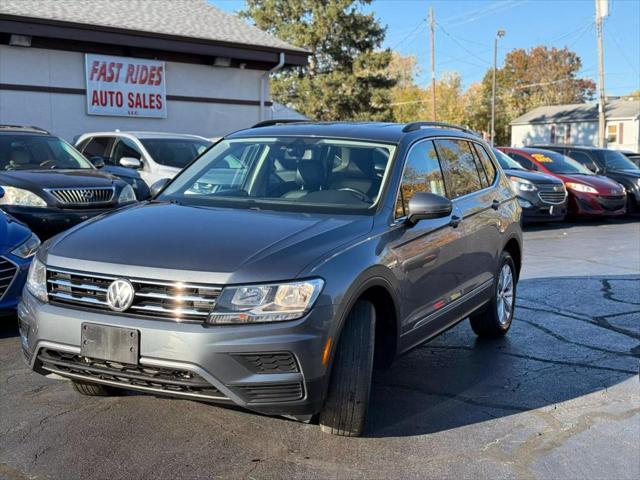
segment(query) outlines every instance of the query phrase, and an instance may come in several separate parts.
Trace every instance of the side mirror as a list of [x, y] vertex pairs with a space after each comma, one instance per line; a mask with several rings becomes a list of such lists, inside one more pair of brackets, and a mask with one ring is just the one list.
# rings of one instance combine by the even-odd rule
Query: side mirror
[[139, 169], [143, 166], [140, 160], [132, 157], [124, 157], [120, 158], [119, 163], [122, 167], [134, 169]]
[[416, 192], [409, 201], [407, 218], [410, 223], [414, 224], [423, 219], [431, 219], [447, 217], [451, 214], [453, 207], [452, 202], [448, 199], [439, 195], [423, 192]]
[[95, 167], [99, 169], [104, 167], [105, 163], [103, 157], [99, 156], [93, 156], [89, 158], [89, 160]]
[[170, 182], [170, 178], [163, 178], [153, 183], [150, 188], [150, 198], [155, 198], [160, 191]]
[[4, 197], [5, 193], [4, 189], [1, 186], [0, 188], [0, 198]]

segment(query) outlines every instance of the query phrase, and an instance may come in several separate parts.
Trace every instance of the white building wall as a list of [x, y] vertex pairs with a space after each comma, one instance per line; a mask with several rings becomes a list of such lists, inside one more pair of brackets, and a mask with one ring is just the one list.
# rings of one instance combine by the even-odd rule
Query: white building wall
[[[87, 115], [86, 99], [84, 94], [69, 94], [4, 90], [0, 88], [0, 124], [37, 125], [69, 140], [75, 136], [88, 131], [107, 130], [147, 130], [197, 134], [209, 137], [221, 136], [235, 130], [247, 127], [259, 121], [259, 107], [255, 105], [244, 105], [179, 101], [169, 100], [167, 104], [167, 118], [161, 119]], [[8, 46], [0, 44], [0, 83], [37, 86], [85, 89], [84, 53]], [[170, 62], [166, 62], [166, 95], [258, 101], [261, 71]], [[269, 109], [265, 108], [265, 117], [269, 117]]]
[[[511, 128], [511, 147], [521, 147], [536, 144], [547, 144], [551, 143], [551, 126], [556, 125], [556, 133], [558, 130], [558, 125], [564, 125], [560, 123], [556, 124], [544, 124], [513, 125]], [[640, 126], [639, 120], [615, 120], [611, 119], [607, 124], [619, 125], [620, 123], [624, 124], [623, 131], [623, 143], [610, 143], [607, 148], [639, 152]], [[570, 124], [570, 144], [588, 146], [596, 146], [598, 143], [598, 122], [577, 122]], [[565, 143], [563, 138], [557, 138], [555, 143]]]

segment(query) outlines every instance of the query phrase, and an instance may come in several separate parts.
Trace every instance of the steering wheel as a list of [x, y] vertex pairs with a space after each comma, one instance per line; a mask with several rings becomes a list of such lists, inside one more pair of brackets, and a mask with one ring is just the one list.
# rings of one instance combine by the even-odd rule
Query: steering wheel
[[52, 159], [51, 159], [43, 161], [39, 165], [42, 167], [46, 167], [50, 165], [50, 167], [48, 168], [54, 169], [55, 167], [55, 163], [56, 161]]
[[371, 198], [363, 192], [357, 189], [350, 187], [344, 187], [337, 189], [340, 191], [346, 191], [353, 194], [357, 197], [364, 202], [369, 203], [373, 203]]

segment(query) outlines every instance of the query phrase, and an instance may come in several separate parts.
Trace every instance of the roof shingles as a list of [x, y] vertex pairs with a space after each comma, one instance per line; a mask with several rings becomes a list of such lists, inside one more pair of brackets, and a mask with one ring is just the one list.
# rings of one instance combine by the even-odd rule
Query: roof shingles
[[[549, 123], [578, 122], [594, 122], [598, 120], [598, 103], [584, 103], [582, 104], [576, 104], [538, 107], [511, 121], [509, 125], [519, 125]], [[607, 118], [614, 119], [625, 119], [638, 118], [640, 115], [640, 100], [617, 99], [608, 101], [605, 109]]]
[[305, 52], [305, 50], [291, 45], [245, 22], [239, 17], [225, 13], [216, 8], [205, 0], [20, 0], [0, 0], [0, 14], [36, 19], [83, 24], [142, 32], [179, 36], [188, 38], [248, 45], [293, 51]]

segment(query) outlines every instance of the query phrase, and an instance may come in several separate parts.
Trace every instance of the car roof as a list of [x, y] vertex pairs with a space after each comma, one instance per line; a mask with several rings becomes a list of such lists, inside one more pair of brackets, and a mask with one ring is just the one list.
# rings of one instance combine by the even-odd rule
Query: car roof
[[410, 132], [421, 132], [414, 135], [420, 137], [449, 135], [477, 139], [479, 138], [464, 132], [460, 127], [427, 126], [427, 121], [424, 128], [415, 128], [407, 131], [406, 129], [410, 124], [386, 122], [323, 122], [302, 121], [262, 126], [257, 126], [232, 133], [225, 138], [271, 137], [280, 136], [320, 137], [353, 139], [396, 144]]
[[35, 126], [9, 125], [4, 124], [0, 124], [0, 133], [21, 133], [30, 134], [51, 135], [48, 131], [42, 128]]
[[540, 145], [533, 145], [529, 148], [536, 148], [549, 149], [551, 150], [555, 148], [564, 148], [576, 150], [587, 150], [592, 151], [603, 150], [607, 150], [604, 148], [592, 146], [580, 145], [566, 144]]
[[145, 131], [101, 131], [99, 132], [88, 132], [81, 135], [82, 137], [97, 136], [131, 136], [140, 139], [153, 139], [168, 138], [187, 139], [210, 140], [205, 137], [195, 135], [179, 133]]

